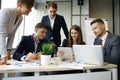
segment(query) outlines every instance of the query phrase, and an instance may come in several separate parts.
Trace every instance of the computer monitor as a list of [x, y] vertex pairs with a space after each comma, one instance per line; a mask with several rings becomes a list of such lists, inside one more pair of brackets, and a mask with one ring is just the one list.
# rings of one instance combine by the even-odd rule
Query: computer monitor
[[73, 45], [73, 52], [75, 56], [76, 62], [78, 62], [86, 64], [90, 64], [99, 65], [103, 65], [104, 62], [103, 57], [103, 53], [102, 46], [100, 45]]

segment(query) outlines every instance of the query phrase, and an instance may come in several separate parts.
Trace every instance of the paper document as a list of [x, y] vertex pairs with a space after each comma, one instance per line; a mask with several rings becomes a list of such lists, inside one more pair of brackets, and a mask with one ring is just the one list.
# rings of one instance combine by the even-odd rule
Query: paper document
[[82, 69], [82, 70], [86, 68], [87, 67], [94, 67], [98, 65], [90, 65], [77, 62], [66, 61], [64, 62], [59, 66], [61, 66], [65, 68], [78, 69]]
[[27, 62], [23, 61], [10, 60], [11, 61], [8, 61], [9, 64], [11, 64], [4, 67], [6, 70], [11, 70], [20, 69], [24, 68], [25, 69], [31, 68], [42, 67], [42, 65], [41, 67], [38, 61]]
[[83, 69], [84, 67], [84, 65], [76, 62], [66, 61], [64, 63], [59, 66], [61, 66], [66, 68], [77, 69]]

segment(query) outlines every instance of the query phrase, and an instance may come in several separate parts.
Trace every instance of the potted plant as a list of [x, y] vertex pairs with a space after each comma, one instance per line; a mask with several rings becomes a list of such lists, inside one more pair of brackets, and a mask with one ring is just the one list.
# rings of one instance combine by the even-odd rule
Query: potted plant
[[52, 44], [48, 43], [43, 43], [41, 47], [42, 51], [41, 56], [41, 65], [44, 66], [48, 65], [50, 63], [51, 55], [52, 51], [53, 53], [53, 48]]

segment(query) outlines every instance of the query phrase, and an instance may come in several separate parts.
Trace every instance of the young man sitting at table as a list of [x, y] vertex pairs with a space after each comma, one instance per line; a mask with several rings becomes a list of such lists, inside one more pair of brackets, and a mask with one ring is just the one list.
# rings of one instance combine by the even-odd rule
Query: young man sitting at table
[[32, 35], [27, 36], [23, 36], [17, 48], [16, 49], [15, 53], [13, 55], [13, 59], [21, 61], [25, 60], [26, 61], [38, 59], [40, 58], [39, 51], [40, 48], [42, 43], [43, 43], [48, 41], [44, 39], [45, 35], [47, 31], [47, 26], [45, 24], [39, 23], [35, 26], [35, 31], [34, 29], [35, 33]]
[[[39, 23], [35, 26], [35, 27], [34, 31], [36, 32], [32, 35], [27, 36], [23, 36], [17, 48], [16, 49], [15, 53], [13, 55], [13, 59], [21, 61], [29, 61], [33, 60], [40, 59], [40, 50], [39, 49], [41, 48], [41, 44], [44, 43], [46, 43], [48, 41], [43, 38], [45, 37], [47, 30], [47, 26], [45, 24]], [[18, 76], [22, 76], [23, 75], [24, 76], [29, 75], [33, 75], [33, 73], [29, 74], [31, 73], [23, 73], [21, 74], [22, 73], [18, 74]]]

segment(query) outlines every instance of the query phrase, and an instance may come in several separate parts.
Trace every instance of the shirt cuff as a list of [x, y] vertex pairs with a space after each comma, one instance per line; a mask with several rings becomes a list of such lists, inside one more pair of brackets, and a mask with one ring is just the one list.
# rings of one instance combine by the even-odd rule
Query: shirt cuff
[[23, 56], [23, 58], [22, 56], [20, 60], [23, 61], [24, 61], [26, 56]]

